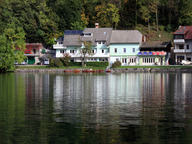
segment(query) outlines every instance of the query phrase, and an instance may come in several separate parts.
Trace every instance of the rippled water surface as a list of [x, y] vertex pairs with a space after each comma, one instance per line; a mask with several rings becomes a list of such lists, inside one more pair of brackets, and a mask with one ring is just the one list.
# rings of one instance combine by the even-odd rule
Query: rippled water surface
[[4, 144], [39, 144], [66, 144], [64, 143], [76, 144], [80, 143], [85, 144], [101, 144], [127, 144], [131, 143], [135, 144], [186, 143], [192, 143], [192, 73], [132, 73], [110, 74], [74, 74], [52, 73], [9, 73], [7, 74], [0, 74], [0, 143]]

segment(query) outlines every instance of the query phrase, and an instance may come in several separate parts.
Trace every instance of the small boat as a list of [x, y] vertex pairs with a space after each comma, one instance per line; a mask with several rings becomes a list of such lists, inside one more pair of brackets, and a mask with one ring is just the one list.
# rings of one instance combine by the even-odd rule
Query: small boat
[[72, 72], [72, 70], [65, 70], [63, 71], [67, 73]]
[[82, 72], [87, 72], [87, 70], [85, 69], [83, 69]]
[[78, 69], [76, 69], [72, 71], [75, 73], [78, 73], [82, 71]]
[[93, 70], [94, 73], [98, 72], [98, 70]]
[[98, 70], [99, 73], [100, 71], [100, 73], [104, 71], [105, 70]]
[[93, 69], [88, 70], [91, 72], [93, 72]]
[[112, 71], [109, 69], [104, 72], [108, 72], [108, 73]]

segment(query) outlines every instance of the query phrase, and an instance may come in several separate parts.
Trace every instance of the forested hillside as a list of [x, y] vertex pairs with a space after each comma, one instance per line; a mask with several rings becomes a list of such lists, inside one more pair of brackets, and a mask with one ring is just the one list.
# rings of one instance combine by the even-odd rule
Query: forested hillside
[[88, 27], [94, 27], [94, 23], [98, 22], [100, 25], [100, 27], [112, 27], [115, 29], [137, 29], [143, 31], [146, 35], [150, 35], [154, 31], [165, 31], [169, 32], [173, 31], [180, 25], [192, 25], [192, 0], [0, 0], [0, 35], [3, 36], [11, 41], [15, 39], [9, 37], [19, 34], [26, 37], [26, 42], [41, 42], [45, 44], [51, 46], [54, 42], [54, 38], [62, 35], [65, 30], [75, 29], [79, 30]]

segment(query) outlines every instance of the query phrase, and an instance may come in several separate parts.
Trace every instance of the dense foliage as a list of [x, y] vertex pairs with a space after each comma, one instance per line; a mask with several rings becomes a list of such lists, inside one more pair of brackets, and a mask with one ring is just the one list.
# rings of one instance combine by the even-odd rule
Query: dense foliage
[[42, 43], [46, 46], [51, 47], [54, 43], [54, 39], [59, 37], [67, 30], [73, 29], [80, 30], [84, 29], [86, 27], [93, 27], [96, 22], [100, 24], [100, 27], [112, 27], [115, 29], [136, 29], [141, 30], [143, 26], [147, 28], [147, 33], [144, 35], [151, 35], [152, 31], [162, 31], [164, 30], [168, 32], [174, 31], [180, 25], [192, 25], [192, 0], [0, 0], [0, 44], [0, 63], [1, 71], [5, 71], [8, 69], [12, 69], [12, 64], [16, 61], [22, 61], [23, 59], [22, 55], [23, 51], [19, 52], [15, 52], [17, 47], [23, 50], [25, 42], [37, 42]]
[[120, 61], [116, 61], [112, 64], [112, 68], [116, 68], [121, 66], [121, 62]]
[[41, 42], [47, 45], [51, 46], [54, 42], [54, 38], [59, 36], [63, 34], [64, 30], [71, 29], [82, 29], [86, 27], [94, 27], [94, 23], [99, 22], [101, 27], [112, 27], [118, 29], [139, 29], [139, 26], [142, 25], [148, 27], [148, 30], [155, 28], [158, 32], [159, 28], [164, 29], [168, 31], [173, 31], [180, 25], [192, 25], [192, 0], [0, 0], [0, 23], [1, 25], [0, 30], [1, 34], [8, 24], [12, 23], [14, 18], [17, 22], [17, 26], [21, 27], [24, 29], [26, 36], [26, 42]]

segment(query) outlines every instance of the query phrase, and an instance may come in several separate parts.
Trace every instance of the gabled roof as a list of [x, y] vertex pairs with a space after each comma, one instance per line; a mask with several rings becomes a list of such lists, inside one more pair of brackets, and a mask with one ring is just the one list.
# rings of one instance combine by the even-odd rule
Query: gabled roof
[[60, 37], [55, 41], [63, 41], [64, 40], [64, 36]]
[[143, 42], [140, 47], [141, 48], [165, 48], [170, 44], [172, 43], [170, 42], [166, 42], [156, 41], [153, 41], [149, 42]]
[[179, 26], [178, 30], [173, 33], [173, 35], [185, 35], [185, 39], [192, 39], [192, 26]]
[[[105, 41], [108, 46], [110, 43], [110, 39], [112, 31], [112, 28], [86, 28], [82, 31], [78, 31], [78, 32], [73, 30], [69, 30], [65, 31], [65, 36], [63, 45], [66, 46], [81, 46], [81, 42], [79, 41], [88, 41], [92, 42], [92, 45], [96, 45], [97, 43], [97, 41]], [[90, 34], [90, 36], [84, 36], [84, 34]]]
[[83, 31], [81, 30], [66, 30], [65, 33], [63, 45], [66, 46], [81, 46], [80, 38], [80, 34], [81, 35]]
[[138, 43], [142, 42], [142, 34], [137, 30], [114, 30], [113, 29], [111, 38], [110, 43]]
[[92, 35], [88, 36], [81, 36], [81, 40], [84, 41], [91, 41], [92, 43], [92, 45], [96, 45], [98, 41], [105, 41], [107, 46], [108, 45], [110, 44], [110, 39], [112, 31], [112, 28], [85, 28], [83, 32], [83, 34], [88, 34], [88, 33]]

